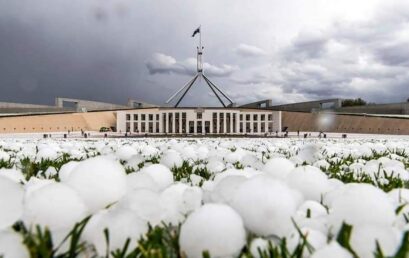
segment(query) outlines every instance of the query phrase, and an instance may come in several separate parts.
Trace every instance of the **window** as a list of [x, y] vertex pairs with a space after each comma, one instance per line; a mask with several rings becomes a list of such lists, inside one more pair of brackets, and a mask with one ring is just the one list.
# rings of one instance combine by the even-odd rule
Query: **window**
[[258, 131], [258, 123], [254, 122], [253, 125], [253, 132], [257, 133]]
[[152, 121], [153, 119], [153, 114], [149, 114], [149, 121]]
[[159, 121], [159, 114], [156, 114], [156, 120]]
[[247, 114], [246, 116], [246, 120], [249, 121], [250, 121], [250, 114]]
[[202, 119], [202, 113], [199, 113], [198, 111], [197, 115], [197, 119]]
[[253, 120], [256, 121], [258, 120], [258, 115], [256, 114], [253, 115]]
[[131, 115], [130, 114], [126, 114], [126, 120], [129, 121], [131, 117]]
[[261, 114], [261, 121], [265, 121], [265, 114]]
[[134, 120], [138, 120], [138, 114], [134, 114]]
[[243, 114], [240, 114], [240, 120], [243, 120]]
[[272, 114], [269, 114], [268, 116], [268, 120], [271, 121], [273, 120], [273, 118]]
[[145, 114], [141, 114], [141, 120], [144, 121], [145, 121], [146, 117], [146, 115]]

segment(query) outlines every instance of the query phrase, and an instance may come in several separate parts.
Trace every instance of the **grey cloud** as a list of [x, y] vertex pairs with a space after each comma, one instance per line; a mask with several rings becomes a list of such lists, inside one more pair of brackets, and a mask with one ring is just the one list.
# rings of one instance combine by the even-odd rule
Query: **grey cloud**
[[[178, 61], [174, 58], [170, 56], [160, 53], [155, 53], [150, 60], [146, 61], [146, 66], [149, 71], [150, 75], [159, 74], [169, 74], [174, 73], [176, 74], [193, 76], [196, 72], [196, 59], [192, 58], [189, 58], [183, 61]], [[224, 64], [220, 66], [213, 65], [205, 62], [203, 65], [203, 69], [207, 75], [217, 77], [227, 77], [231, 75], [234, 71], [238, 70], [238, 67], [228, 65]]]
[[262, 56], [266, 55], [266, 52], [262, 49], [258, 47], [252, 45], [244, 44], [240, 44], [235, 50], [236, 53], [241, 56], [246, 57], [255, 57]]

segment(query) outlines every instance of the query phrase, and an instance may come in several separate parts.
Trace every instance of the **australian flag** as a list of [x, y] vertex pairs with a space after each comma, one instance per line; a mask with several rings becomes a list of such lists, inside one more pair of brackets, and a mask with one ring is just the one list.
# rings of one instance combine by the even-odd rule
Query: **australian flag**
[[200, 33], [200, 26], [193, 32], [192, 37], [193, 37], [198, 33]]

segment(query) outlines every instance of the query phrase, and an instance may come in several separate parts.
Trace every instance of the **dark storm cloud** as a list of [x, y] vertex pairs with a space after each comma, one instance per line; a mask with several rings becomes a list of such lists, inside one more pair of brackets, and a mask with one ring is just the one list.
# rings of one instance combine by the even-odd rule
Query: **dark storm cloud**
[[[308, 21], [317, 14], [308, 9], [310, 5], [302, 5], [300, 0], [289, 0], [289, 5], [301, 6], [297, 19], [280, 15], [288, 6], [283, 1], [250, 1], [225, 0], [222, 4], [217, 0], [211, 0], [198, 4], [194, 1], [158, 0], [154, 2], [147, 0], [118, 0], [114, 1], [84, 0], [0, 0], [0, 101], [34, 102], [51, 104], [56, 96], [80, 98], [121, 103], [125, 103], [128, 97], [161, 104], [196, 72], [195, 54], [197, 38], [191, 38], [191, 34], [198, 24], [202, 24], [205, 48], [205, 72], [218, 85], [240, 102], [271, 98], [278, 103], [333, 97], [362, 97], [372, 101], [400, 101], [408, 98], [401, 93], [409, 91], [408, 51], [409, 39], [408, 33], [409, 9], [407, 4], [379, 9], [374, 16], [365, 16], [359, 21], [346, 21], [339, 19], [316, 28]], [[190, 103], [214, 103], [211, 92], [202, 81], [188, 94]], [[349, 8], [356, 8], [352, 0]]]

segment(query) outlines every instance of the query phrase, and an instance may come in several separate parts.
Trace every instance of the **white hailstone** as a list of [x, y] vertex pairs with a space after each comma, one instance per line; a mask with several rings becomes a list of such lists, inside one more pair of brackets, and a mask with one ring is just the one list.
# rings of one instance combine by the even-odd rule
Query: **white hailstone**
[[202, 160], [206, 159], [208, 155], [209, 151], [207, 147], [206, 146], [202, 146], [198, 148], [197, 151], [197, 157]]
[[395, 219], [395, 214], [394, 207], [390, 199], [383, 191], [369, 184], [357, 184], [349, 184], [335, 195], [330, 206], [329, 222], [332, 225], [336, 232], [344, 222], [353, 226], [364, 224], [368, 224], [384, 226], [392, 225]]
[[389, 167], [384, 167], [383, 170], [387, 176], [393, 177], [395, 178], [399, 178], [406, 181], [409, 180], [409, 172], [403, 168], [399, 166], [387, 166]]
[[45, 178], [51, 178], [57, 175], [58, 173], [55, 167], [51, 166], [49, 167], [48, 167], [44, 173]]
[[152, 225], [156, 225], [160, 223], [164, 216], [164, 209], [161, 205], [161, 201], [160, 194], [156, 192], [149, 189], [144, 189], [141, 188], [137, 189], [133, 189], [127, 192], [127, 194], [119, 201], [118, 205], [119, 207], [131, 210], [137, 214], [141, 219], [148, 221]]
[[156, 148], [152, 146], [148, 145], [144, 145], [141, 149], [141, 154], [145, 157], [151, 157], [158, 154], [159, 150]]
[[71, 162], [66, 163], [62, 166], [61, 167], [58, 173], [59, 177], [61, 181], [62, 182], [66, 182], [74, 168], [80, 163], [77, 161], [69, 161]]
[[269, 241], [266, 240], [262, 238], [256, 238], [252, 240], [250, 244], [250, 252], [254, 258], [259, 258], [261, 257], [260, 252], [262, 253], [268, 250], [269, 246]]
[[383, 254], [387, 257], [393, 256], [397, 251], [401, 243], [402, 235], [398, 230], [389, 226], [362, 225], [361, 225], [353, 227], [350, 243], [351, 247], [357, 254], [361, 258], [370, 258], [374, 257], [374, 253], [376, 250], [376, 242], [378, 242]]
[[202, 199], [202, 190], [198, 187], [191, 187], [186, 185], [182, 183], [177, 183], [172, 185], [166, 189], [161, 193], [161, 204], [165, 211], [165, 221], [174, 224], [181, 222], [188, 213], [200, 207]]
[[299, 208], [298, 206], [297, 215], [298, 215], [302, 217], [306, 217], [315, 218], [322, 216], [326, 216], [327, 215], [327, 211], [325, 207], [321, 204], [318, 202], [310, 200], [306, 200]]
[[128, 250], [133, 250], [137, 245], [140, 238], [147, 232], [148, 228], [147, 223], [141, 219], [132, 211], [124, 209], [114, 209], [110, 210], [101, 210], [91, 218], [85, 228], [83, 236], [86, 241], [93, 244], [99, 256], [105, 256], [107, 249], [104, 232], [105, 228], [108, 230], [109, 238], [109, 250], [114, 251], [123, 248], [125, 243], [128, 238], [131, 240]]
[[154, 191], [159, 191], [159, 187], [151, 175], [145, 172], [135, 172], [127, 175], [127, 187], [129, 190], [142, 189], [148, 189]]
[[139, 173], [145, 173], [149, 175], [155, 182], [159, 188], [159, 190], [163, 190], [164, 189], [173, 183], [173, 175], [169, 168], [161, 164], [155, 164], [147, 166], [141, 169]]
[[0, 162], [1, 160], [5, 161], [9, 161], [10, 159], [10, 155], [6, 152], [0, 150]]
[[324, 159], [316, 161], [313, 165], [314, 166], [321, 169], [322, 167], [325, 171], [326, 170], [330, 167], [330, 164], [325, 160]]
[[200, 176], [195, 174], [191, 174], [189, 177], [190, 180], [193, 186], [199, 186], [200, 184], [204, 179], [204, 178]]
[[23, 208], [23, 198], [24, 194], [23, 187], [19, 184], [5, 177], [0, 176], [0, 205], [1, 209], [0, 216], [0, 230], [10, 226], [20, 219], [22, 214]]
[[[326, 245], [327, 241], [327, 237], [321, 232], [313, 229], [307, 228], [301, 228], [300, 230], [301, 232], [303, 237], [300, 236], [300, 232], [297, 231], [299, 230], [295, 230], [290, 234], [289, 235], [287, 239], [287, 245], [288, 249], [292, 254], [295, 250], [298, 245], [303, 242], [303, 238], [305, 238], [308, 243], [314, 250], [317, 249], [321, 248]], [[309, 251], [309, 249], [305, 248], [302, 253], [302, 257], [308, 257], [312, 254]]]
[[25, 196], [29, 196], [30, 194], [47, 185], [56, 182], [54, 179], [42, 179], [34, 177], [31, 177], [28, 181], [24, 186], [25, 192]]
[[353, 163], [349, 166], [349, 170], [354, 173], [357, 174], [359, 174], [363, 172], [364, 168], [364, 164], [360, 163]]
[[277, 157], [278, 158], [273, 158], [268, 160], [265, 165], [263, 169], [263, 171], [267, 172], [268, 173], [274, 177], [279, 179], [283, 179], [286, 178], [289, 173], [295, 168], [295, 164], [291, 161], [285, 158]]
[[317, 160], [319, 150], [319, 146], [315, 144], [307, 144], [301, 148], [296, 156], [301, 162], [301, 163], [308, 162], [306, 163], [311, 164], [316, 160]]
[[160, 163], [169, 168], [177, 167], [181, 167], [183, 163], [183, 160], [178, 152], [174, 151], [167, 151], [161, 158]]
[[332, 241], [332, 242], [315, 251], [311, 257], [312, 258], [330, 258], [328, 257], [335, 258], [353, 258], [352, 254], [347, 251], [346, 249], [339, 245], [336, 241]]
[[119, 147], [117, 151], [116, 152], [116, 157], [117, 155], [118, 159], [123, 160], [125, 161], [130, 159], [133, 155], [137, 155], [138, 153], [134, 148], [128, 145], [124, 145], [124, 146]]
[[246, 240], [246, 234], [241, 217], [240, 217], [231, 207], [221, 204], [206, 204], [190, 214], [186, 220], [182, 225], [179, 240], [181, 250], [188, 258], [201, 258], [204, 251], [207, 251], [211, 257], [233, 257], [238, 255], [245, 244]]
[[125, 165], [125, 167], [129, 169], [133, 169], [134, 171], [138, 171], [140, 169], [139, 166], [140, 164], [144, 162], [144, 158], [138, 154], [139, 155], [134, 155], [130, 157], [127, 161]]
[[224, 163], [219, 160], [215, 159], [211, 159], [206, 165], [206, 169], [207, 168], [209, 172], [214, 173], [218, 173], [225, 169], [225, 167]]
[[126, 175], [123, 167], [117, 162], [102, 156], [99, 156], [82, 161], [74, 168], [66, 182], [71, 187], [78, 192], [81, 197], [92, 212], [94, 212], [107, 206], [117, 201], [123, 197], [126, 191]]
[[180, 150], [180, 151], [183, 158], [186, 159], [196, 160], [197, 159], [197, 155], [195, 149], [194, 150], [193, 146], [187, 146]]
[[0, 176], [6, 177], [7, 178], [17, 183], [25, 183], [26, 181], [24, 176], [20, 170], [14, 169], [7, 169], [4, 168], [0, 169]]
[[278, 181], [266, 176], [256, 176], [241, 184], [237, 190], [234, 198], [232, 202], [232, 207], [240, 214], [244, 221], [246, 228], [255, 233], [262, 236], [275, 235], [281, 237], [288, 233], [293, 227], [291, 220], [291, 218], [295, 213], [297, 207], [300, 200], [298, 193], [290, 188], [282, 182]]
[[50, 147], [42, 147], [38, 152], [36, 156], [36, 161], [47, 160], [54, 160], [58, 158], [58, 154], [56, 150]]
[[252, 177], [253, 175], [247, 171], [233, 168], [231, 168], [217, 174], [216, 175], [213, 180], [214, 183], [217, 184], [223, 179], [226, 177], [231, 176], [243, 176], [247, 178]]
[[78, 222], [88, 214], [87, 208], [83, 201], [78, 194], [78, 193], [62, 183], [51, 183], [33, 192], [24, 199], [24, 208], [23, 219], [27, 225], [33, 226], [37, 225], [46, 226], [52, 230], [69, 230]]
[[295, 189], [299, 190], [304, 196], [307, 199], [311, 200], [320, 201], [325, 194], [331, 190], [331, 187], [328, 181], [328, 176], [317, 168], [309, 165], [305, 166], [301, 166], [296, 168], [288, 175], [286, 180], [289, 185]]
[[213, 189], [213, 190], [210, 194], [210, 198], [212, 202], [218, 202], [223, 203], [230, 204], [234, 197], [236, 192], [240, 185], [246, 181], [248, 179], [244, 176], [237, 176], [231, 175], [233, 176], [228, 176], [220, 180]]
[[409, 203], [409, 189], [403, 188], [397, 188], [392, 190], [388, 193], [388, 195], [391, 199], [392, 197], [393, 202], [398, 206], [400, 204]]
[[26, 247], [23, 243], [23, 238], [17, 233], [10, 230], [11, 231], [8, 230], [4, 231], [0, 231], [0, 256], [6, 258], [29, 258], [30, 256], [28, 251]]

